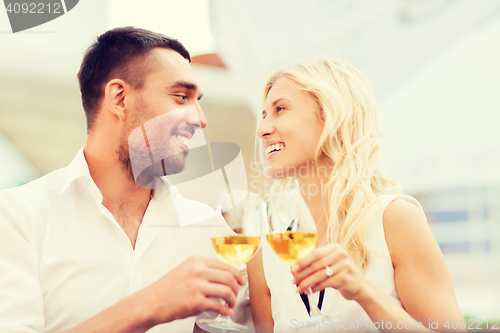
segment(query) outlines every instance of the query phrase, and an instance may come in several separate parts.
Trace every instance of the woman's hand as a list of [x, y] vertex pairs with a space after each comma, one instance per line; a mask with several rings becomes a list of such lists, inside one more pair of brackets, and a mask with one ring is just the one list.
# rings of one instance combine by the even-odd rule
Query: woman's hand
[[[298, 261], [296, 265], [291, 269], [295, 279], [294, 282], [298, 285], [297, 292], [307, 292], [308, 287], [311, 287], [313, 292], [319, 291], [329, 287], [339, 290], [344, 297], [349, 300], [357, 299], [366, 291], [369, 284], [368, 280], [352, 260], [346, 251], [337, 244], [330, 244], [317, 248], [303, 258]], [[331, 267], [330, 277], [327, 275], [326, 266]]]

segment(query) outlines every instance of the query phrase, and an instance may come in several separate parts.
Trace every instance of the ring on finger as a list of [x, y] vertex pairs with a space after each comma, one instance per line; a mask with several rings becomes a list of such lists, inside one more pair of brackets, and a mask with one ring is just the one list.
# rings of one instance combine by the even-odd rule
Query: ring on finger
[[329, 278], [333, 276], [333, 270], [330, 268], [332, 267], [326, 266], [325, 269], [326, 276]]

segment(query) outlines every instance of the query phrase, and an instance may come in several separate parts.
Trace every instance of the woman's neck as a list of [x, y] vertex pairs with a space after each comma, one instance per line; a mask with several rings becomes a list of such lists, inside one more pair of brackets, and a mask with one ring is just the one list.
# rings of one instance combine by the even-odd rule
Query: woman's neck
[[[299, 184], [302, 196], [310, 211], [313, 218], [316, 222], [318, 233], [318, 244], [322, 244], [326, 239], [326, 234], [328, 222], [327, 218], [328, 214], [328, 204], [325, 199], [325, 195], [323, 190], [329, 180], [328, 176], [329, 172], [317, 172], [319, 168], [312, 167], [310, 172], [305, 176], [296, 178]], [[324, 168], [323, 164], [320, 168]]]

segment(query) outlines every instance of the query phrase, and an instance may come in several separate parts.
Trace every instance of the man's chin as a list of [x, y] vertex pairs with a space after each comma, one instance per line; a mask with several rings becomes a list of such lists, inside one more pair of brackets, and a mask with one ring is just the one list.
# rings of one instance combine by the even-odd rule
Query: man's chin
[[158, 182], [161, 176], [167, 176], [177, 174], [181, 172], [185, 169], [185, 161], [183, 157], [181, 162], [179, 158], [175, 158], [175, 161], [170, 158], [169, 159], [161, 160], [162, 161], [149, 166], [145, 169], [135, 178], [135, 182], [139, 187], [146, 188], [153, 188]]

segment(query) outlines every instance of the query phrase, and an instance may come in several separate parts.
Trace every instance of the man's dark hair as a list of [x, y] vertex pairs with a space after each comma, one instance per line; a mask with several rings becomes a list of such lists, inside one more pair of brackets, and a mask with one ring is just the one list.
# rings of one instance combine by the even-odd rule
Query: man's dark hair
[[164, 48], [173, 50], [177, 52], [191, 63], [191, 59], [189, 53], [179, 41], [161, 34], [134, 27], [124, 27], [110, 30], [99, 36], [94, 44], [88, 48], [83, 59], [78, 75], [83, 107], [87, 118], [87, 130], [91, 129], [98, 113], [98, 108], [104, 92], [104, 87], [111, 79], [118, 78], [123, 80], [136, 89], [142, 88], [145, 77], [155, 68], [156, 62], [147, 56], [153, 48]]

